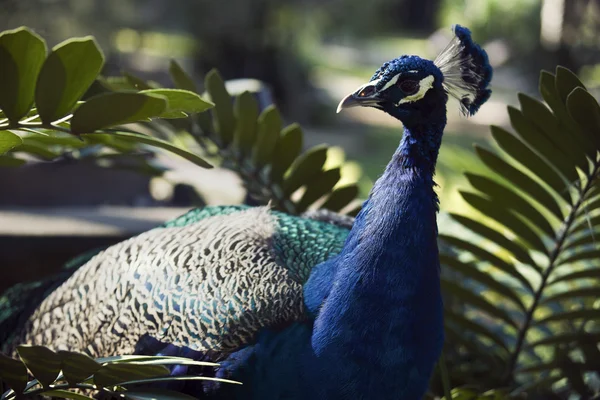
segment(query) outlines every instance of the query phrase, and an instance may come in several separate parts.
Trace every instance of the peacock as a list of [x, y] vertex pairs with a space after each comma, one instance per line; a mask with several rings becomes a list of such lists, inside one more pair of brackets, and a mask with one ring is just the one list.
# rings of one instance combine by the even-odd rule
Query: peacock
[[[263, 207], [223, 206], [195, 209], [180, 217], [91, 256], [84, 256], [47, 284], [37, 287], [40, 303], [25, 305], [16, 294], [5, 296], [0, 311], [2, 350], [11, 354], [17, 344], [26, 343], [42, 345], [55, 349], [80, 351], [96, 357], [124, 354], [175, 355], [221, 363], [215, 375], [240, 380], [244, 385], [203, 385], [193, 395], [230, 399], [420, 399], [424, 395], [444, 341], [443, 316], [436, 218], [439, 206], [434, 187], [435, 166], [446, 122], [446, 105], [449, 95], [458, 99], [462, 113], [472, 116], [489, 97], [492, 72], [486, 52], [472, 40], [469, 29], [456, 25], [452, 40], [434, 61], [407, 54], [383, 64], [368, 82], [340, 101], [337, 111], [358, 106], [376, 108], [398, 119], [405, 128], [398, 148], [354, 220], [321, 210], [298, 217]], [[179, 365], [172, 370], [173, 375], [191, 372]]]

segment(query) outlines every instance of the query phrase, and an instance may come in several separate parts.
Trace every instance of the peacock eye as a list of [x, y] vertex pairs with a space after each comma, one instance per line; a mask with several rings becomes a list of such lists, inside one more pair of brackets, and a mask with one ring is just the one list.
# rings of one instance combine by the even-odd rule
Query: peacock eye
[[417, 93], [419, 89], [419, 82], [414, 80], [404, 80], [400, 82], [399, 81], [398, 86], [403, 93], [407, 95], [411, 95]]
[[369, 97], [375, 94], [376, 90], [375, 90], [374, 86], [366, 86], [365, 88], [361, 90], [358, 94], [359, 97]]

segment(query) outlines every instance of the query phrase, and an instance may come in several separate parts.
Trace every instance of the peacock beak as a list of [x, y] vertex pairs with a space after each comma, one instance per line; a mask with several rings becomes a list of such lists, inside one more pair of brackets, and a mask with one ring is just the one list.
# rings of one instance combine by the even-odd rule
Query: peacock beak
[[366, 107], [364, 106], [378, 107], [379, 109], [379, 104], [382, 100], [377, 91], [375, 87], [375, 82], [370, 82], [360, 87], [354, 92], [344, 97], [340, 102], [337, 108], [337, 113], [344, 109], [361, 106]]

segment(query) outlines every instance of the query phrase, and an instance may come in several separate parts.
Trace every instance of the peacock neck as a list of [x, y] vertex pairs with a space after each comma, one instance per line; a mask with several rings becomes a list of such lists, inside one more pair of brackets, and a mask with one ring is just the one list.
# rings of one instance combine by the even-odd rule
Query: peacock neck
[[335, 260], [336, 265], [333, 283], [314, 323], [311, 345], [312, 356], [306, 376], [316, 381], [311, 387], [319, 387], [317, 397], [330, 398], [344, 390], [354, 393], [369, 393], [369, 398], [418, 398], [425, 389], [430, 372], [439, 355], [443, 335], [436, 220], [437, 200], [434, 190], [433, 174], [445, 119], [441, 124], [417, 125], [406, 127], [401, 143], [381, 177], [376, 183], [357, 218], [341, 253]]

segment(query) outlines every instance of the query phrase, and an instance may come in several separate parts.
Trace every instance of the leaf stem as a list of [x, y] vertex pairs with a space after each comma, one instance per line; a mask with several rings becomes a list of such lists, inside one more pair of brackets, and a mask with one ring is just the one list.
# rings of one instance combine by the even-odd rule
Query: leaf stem
[[564, 222], [559, 234], [555, 241], [555, 245], [549, 255], [549, 263], [547, 268], [542, 274], [540, 285], [534, 295], [533, 302], [527, 311], [524, 322], [519, 332], [514, 351], [511, 355], [505, 375], [504, 380], [508, 382], [514, 374], [517, 362], [524, 345], [526, 336], [533, 320], [533, 315], [537, 308], [547, 284], [548, 279], [556, 266], [556, 261], [561, 252], [577, 213], [584, 203], [587, 194], [593, 186], [595, 177], [600, 171], [600, 163], [594, 163], [593, 169], [589, 175], [585, 186], [580, 192], [580, 196], [577, 202], [573, 205], [569, 214]]

